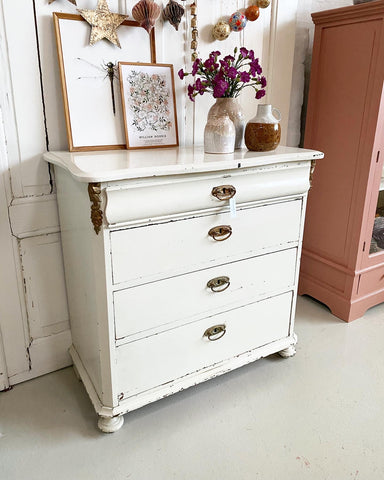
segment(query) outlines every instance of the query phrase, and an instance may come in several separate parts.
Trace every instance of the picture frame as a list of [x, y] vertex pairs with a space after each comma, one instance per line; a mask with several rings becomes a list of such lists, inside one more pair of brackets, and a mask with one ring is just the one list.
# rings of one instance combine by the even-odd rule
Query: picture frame
[[[117, 31], [121, 48], [104, 39], [91, 46], [89, 42], [91, 27], [80, 15], [69, 14], [54, 12], [53, 17], [56, 40], [68, 142], [69, 151], [80, 151], [126, 149], [124, 123], [118, 76], [118, 61], [139, 61], [156, 63], [155, 33], [153, 28], [150, 34], [135, 21], [126, 20], [118, 27]], [[113, 98], [114, 96], [115, 112], [113, 110]]]
[[125, 126], [126, 144], [126, 149], [137, 149], [179, 146], [173, 65], [171, 64], [139, 63], [135, 62], [123, 62], [119, 61], [119, 74]]

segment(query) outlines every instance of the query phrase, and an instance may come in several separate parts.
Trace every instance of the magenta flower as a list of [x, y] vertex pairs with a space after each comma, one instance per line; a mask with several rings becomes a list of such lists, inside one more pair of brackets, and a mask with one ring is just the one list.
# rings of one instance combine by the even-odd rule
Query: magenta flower
[[245, 47], [241, 47], [240, 50], [240, 54], [241, 54], [243, 58], [247, 58], [247, 57], [249, 53], [249, 52]]
[[220, 98], [226, 96], [224, 95], [228, 87], [228, 82], [222, 79], [219, 79], [215, 84], [213, 90], [213, 94], [214, 98]]
[[200, 65], [201, 60], [200, 59], [196, 59], [193, 64], [192, 66], [192, 70], [191, 73], [193, 76], [196, 75], [197, 72]]
[[229, 67], [227, 72], [227, 76], [231, 79], [237, 78], [236, 77], [238, 73], [237, 69], [233, 67]]
[[262, 73], [262, 69], [257, 58], [253, 60], [252, 60], [250, 64], [250, 72], [253, 77]]
[[227, 63], [228, 64], [230, 64], [235, 61], [235, 58], [233, 56], [229, 55], [228, 55], [224, 57], [223, 61]]
[[193, 62], [191, 73], [186, 72], [182, 69], [179, 70], [178, 75], [181, 80], [191, 74], [194, 78], [194, 83], [188, 85], [188, 97], [194, 102], [196, 95], [202, 95], [206, 92], [212, 94], [214, 98], [218, 98], [225, 97], [229, 98], [238, 96], [243, 88], [250, 87], [254, 88], [256, 99], [262, 98], [265, 94], [265, 87], [267, 82], [264, 76], [261, 76], [262, 69], [259, 63], [259, 59], [255, 58], [254, 51], [243, 47], [238, 50], [236, 46], [233, 55], [226, 55], [220, 60], [221, 53], [218, 51], [212, 51], [204, 62], [199, 58]]
[[266, 93], [265, 90], [261, 89], [262, 90], [258, 90], [256, 93], [255, 98], [258, 99], [259, 99], [265, 96]]
[[188, 96], [192, 102], [193, 100], [194, 102], [194, 87], [192, 85], [188, 85]]
[[195, 83], [195, 89], [201, 96], [205, 92], [205, 88], [203, 83], [200, 78], [198, 78]]
[[241, 82], [246, 83], [250, 81], [251, 77], [249, 73], [245, 71], [244, 71], [240, 73], [240, 78]]

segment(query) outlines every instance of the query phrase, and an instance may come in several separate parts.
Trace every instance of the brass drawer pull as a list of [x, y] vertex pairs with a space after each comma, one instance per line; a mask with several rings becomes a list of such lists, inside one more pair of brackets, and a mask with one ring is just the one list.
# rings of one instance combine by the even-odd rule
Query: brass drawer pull
[[234, 186], [230, 185], [222, 185], [220, 186], [214, 187], [211, 192], [213, 196], [222, 201], [231, 199], [236, 193], [236, 189]]
[[210, 327], [204, 333], [204, 337], [207, 337], [209, 341], [214, 341], [218, 340], [223, 337], [226, 332], [226, 325], [224, 324], [221, 324]]
[[230, 285], [230, 281], [229, 277], [225, 276], [220, 276], [222, 277], [217, 277], [212, 279], [208, 281], [207, 286], [209, 288], [214, 292], [222, 292], [226, 290], [229, 286]]
[[212, 237], [214, 240], [219, 241], [223, 241], [227, 239], [231, 236], [232, 232], [232, 230], [231, 226], [227, 225], [220, 225], [222, 226], [217, 226], [210, 229], [208, 233], [208, 235]]

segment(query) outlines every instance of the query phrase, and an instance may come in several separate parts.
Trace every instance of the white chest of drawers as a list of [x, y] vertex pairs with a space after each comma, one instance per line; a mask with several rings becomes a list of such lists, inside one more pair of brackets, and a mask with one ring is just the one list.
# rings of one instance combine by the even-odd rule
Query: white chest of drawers
[[142, 151], [118, 151], [83, 153], [53, 152], [45, 154], [45, 159], [55, 165], [55, 171], [73, 344], [71, 350], [73, 361], [99, 416], [99, 426], [102, 431], [113, 432], [122, 426], [124, 413], [278, 351], [283, 356], [293, 356], [296, 341], [293, 326], [304, 216], [311, 164], [314, 159], [323, 157], [320, 152], [279, 146], [275, 152], [261, 153], [241, 151], [228, 155], [205, 155], [200, 148], [157, 149]]

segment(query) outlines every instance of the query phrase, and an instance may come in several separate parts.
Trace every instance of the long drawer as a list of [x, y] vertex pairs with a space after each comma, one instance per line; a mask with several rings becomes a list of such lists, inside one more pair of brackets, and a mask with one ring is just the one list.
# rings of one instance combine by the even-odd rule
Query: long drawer
[[294, 285], [297, 248], [293, 248], [216, 267], [115, 292], [114, 301], [115, 334], [117, 339], [126, 338], [130, 341], [132, 335], [136, 336], [151, 335], [154, 328], [170, 326], [176, 322], [185, 323], [226, 310], [233, 305], [239, 305], [252, 302], [272, 292], [279, 292], [292, 289]]
[[[112, 259], [113, 282], [116, 286], [124, 281], [134, 285], [172, 276], [260, 254], [272, 250], [287, 248], [299, 240], [302, 199], [239, 210], [234, 219], [228, 214], [209, 215], [166, 223], [113, 231], [110, 235]], [[211, 229], [223, 225], [232, 227], [232, 234], [225, 240], [217, 241], [208, 234]]]
[[246, 171], [234, 171], [224, 174], [197, 174], [187, 177], [180, 176], [169, 179], [156, 179], [137, 182], [130, 182], [120, 185], [107, 187], [105, 191], [107, 200], [106, 205], [105, 218], [109, 225], [122, 223], [140, 219], [152, 219], [164, 216], [214, 208], [228, 208], [228, 199], [220, 199], [211, 194], [215, 187], [226, 185], [235, 186], [236, 192], [234, 197], [238, 205], [245, 203], [258, 201], [271, 198], [302, 194], [308, 190], [308, 181], [309, 161], [292, 163], [288, 169], [286, 164], [259, 167]]
[[[123, 393], [125, 398], [164, 384], [171, 381], [215, 364], [274, 341], [288, 336], [290, 322], [292, 299], [292, 291], [281, 295], [273, 297], [199, 321], [133, 342], [116, 348], [117, 381], [118, 391]], [[225, 326], [225, 334], [217, 340], [211, 341], [204, 335], [207, 330], [217, 325]]]

